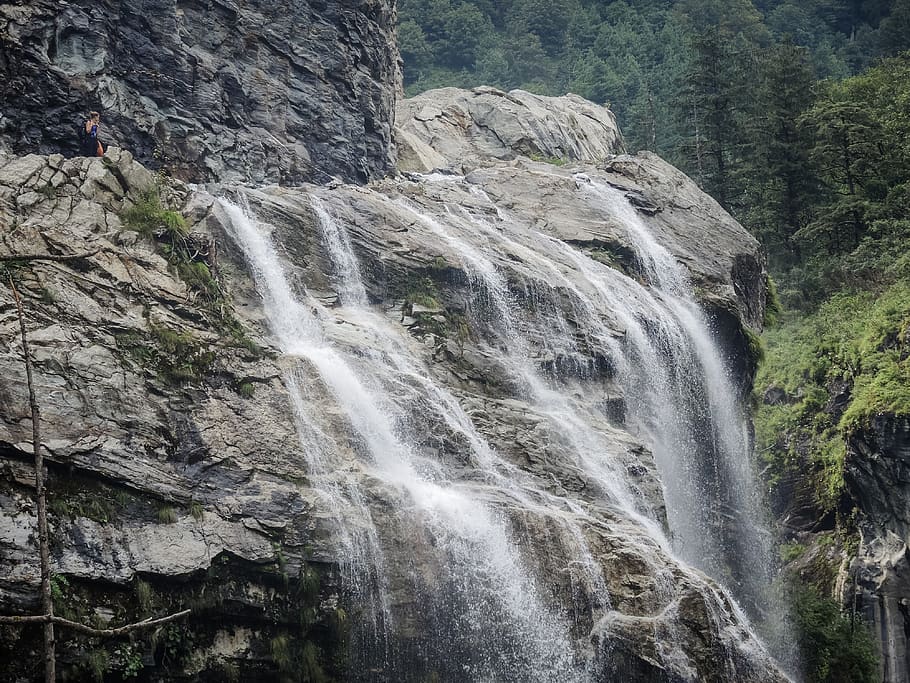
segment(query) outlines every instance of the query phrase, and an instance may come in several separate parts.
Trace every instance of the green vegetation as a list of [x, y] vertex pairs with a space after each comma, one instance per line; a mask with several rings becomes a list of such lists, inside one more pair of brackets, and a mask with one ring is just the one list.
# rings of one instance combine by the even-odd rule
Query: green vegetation
[[195, 501], [191, 501], [189, 507], [189, 513], [195, 520], [200, 521], [204, 518], [204, 511], [203, 507], [199, 502]]
[[156, 187], [143, 193], [138, 200], [121, 214], [121, 219], [126, 227], [148, 237], [164, 236], [173, 241], [178, 238], [185, 238], [188, 233], [186, 222], [182, 215], [174, 211], [166, 209], [162, 204], [160, 190]]
[[[213, 272], [214, 262], [209, 262], [211, 245], [205, 240], [193, 239], [184, 218], [177, 212], [164, 208], [161, 197], [161, 183], [166, 182], [162, 176], [155, 188], [144, 193], [137, 202], [122, 212], [121, 219], [126, 227], [154, 240], [157, 248], [167, 259], [174, 272], [187, 286], [195, 299], [207, 313], [211, 323], [220, 333], [227, 345], [245, 350], [254, 358], [262, 357], [263, 352], [249, 337], [243, 325], [233, 316], [229, 302], [219, 280]], [[180, 335], [166, 328], [152, 328], [152, 333], [161, 348], [174, 348], [181, 358], [171, 364], [166, 353], [145, 354], [138, 340], [124, 339], [125, 345], [138, 353], [137, 359], [155, 363], [163, 379], [174, 384], [199, 381], [206, 373], [215, 356], [202, 351], [190, 333]]]
[[100, 683], [104, 680], [104, 676], [110, 669], [110, 659], [106, 650], [102, 648], [97, 648], [86, 654], [82, 662], [82, 668], [91, 675], [92, 679]]
[[145, 336], [133, 333], [119, 335], [115, 337], [117, 347], [142, 365], [156, 371], [160, 379], [168, 384], [177, 385], [199, 382], [210, 373], [216, 357], [215, 352], [206, 344], [194, 336], [192, 332], [178, 332], [168, 327], [151, 322], [149, 326], [149, 333]]
[[761, 405], [756, 414], [756, 431], [759, 450], [765, 453], [773, 481], [789, 472], [800, 471], [812, 478], [820, 510], [833, 509], [843, 492], [843, 465], [846, 439], [853, 430], [865, 428], [876, 414], [910, 415], [910, 336], [910, 282], [901, 280], [879, 293], [868, 291], [835, 294], [812, 313], [786, 316], [781, 324], [767, 332], [768, 360], [760, 369], [756, 381], [759, 391], [781, 394], [778, 399]]
[[[599, 103], [608, 103], [617, 114], [631, 149], [652, 149], [695, 174], [710, 175], [722, 190], [736, 186], [737, 164], [744, 151], [738, 138], [724, 132], [749, 123], [750, 97], [775, 93], [772, 80], [765, 81], [756, 66], [775, 60], [781, 74], [776, 80], [782, 98], [798, 92], [799, 80], [788, 80], [782, 70], [799, 68], [802, 61], [813, 78], [842, 78], [863, 70], [877, 58], [910, 49], [910, 9], [906, 2], [849, 2], [845, 0], [680, 0], [670, 3], [659, 0], [498, 0], [401, 0], [399, 7], [399, 39], [408, 96], [436, 87], [490, 85], [505, 89], [520, 88], [550, 96], [573, 92]], [[797, 64], [774, 52], [785, 43], [806, 55]], [[791, 98], [791, 106], [805, 105]]]
[[420, 277], [411, 275], [407, 283], [403, 295], [407, 306], [417, 305], [430, 309], [442, 309], [439, 290], [435, 282], [429, 277]]
[[145, 615], [149, 613], [152, 607], [155, 596], [152, 588], [148, 583], [136, 577], [134, 584], [134, 590], [141, 613]]
[[159, 523], [166, 524], [172, 524], [177, 522], [178, 518], [176, 510], [170, 506], [165, 505], [158, 508], [157, 513], [157, 519]]
[[55, 604], [61, 604], [66, 598], [69, 591], [69, 582], [65, 575], [52, 574], [51, 579], [51, 592], [52, 598]]
[[798, 644], [807, 683], [873, 683], [878, 680], [876, 651], [872, 635], [859, 618], [853, 619], [842, 611], [840, 605], [833, 600], [822, 596], [810, 586], [792, 590], [790, 597], [795, 625], [798, 635]]

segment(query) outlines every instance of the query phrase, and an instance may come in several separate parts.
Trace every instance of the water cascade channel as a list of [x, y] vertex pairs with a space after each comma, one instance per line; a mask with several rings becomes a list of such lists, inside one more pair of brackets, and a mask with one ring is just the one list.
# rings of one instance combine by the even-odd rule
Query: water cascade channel
[[[487, 194], [458, 176], [426, 177], [418, 181], [472, 201], [419, 203], [406, 196], [359, 190], [429, 245], [438, 245], [464, 306], [457, 319], [463, 338], [498, 380], [495, 398], [486, 401], [447, 379], [435, 350], [403, 324], [406, 317], [430, 325], [438, 314], [430, 303], [400, 312], [368, 282], [341, 202], [330, 190], [315, 188], [305, 198], [335, 298], [312, 286], [282, 244], [282, 235], [250, 208], [262, 199], [219, 200], [225, 224], [253, 276], [276, 345], [287, 360], [286, 380], [312, 485], [324, 502], [348, 597], [361, 611], [352, 646], [354, 679], [358, 680], [573, 681], [622, 680], [622, 634], [644, 629], [654, 645], [653, 656], [669, 680], [698, 680], [698, 673], [687, 652], [686, 613], [695, 601], [722, 647], [716, 667], [732, 681], [766, 652], [745, 616], [774, 622], [770, 545], [750, 469], [746, 417], [706, 316], [698, 306], [684, 269], [650, 232], [621, 192], [579, 173], [573, 178], [580, 198], [625, 228], [635, 256], [630, 268], [611, 266], [497, 207]], [[641, 577], [640, 596], [618, 595], [631, 579], [606, 569], [602, 558], [629, 549], [628, 573]], [[502, 444], [525, 437], [547, 445], [539, 463], [521, 462]], [[521, 426], [512, 436], [497, 435], [492, 412], [510, 411]], [[617, 605], [620, 600], [642, 600], [642, 615], [630, 616]], [[657, 478], [635, 463], [646, 452], [652, 454]], [[560, 458], [558, 474], [548, 458]]]

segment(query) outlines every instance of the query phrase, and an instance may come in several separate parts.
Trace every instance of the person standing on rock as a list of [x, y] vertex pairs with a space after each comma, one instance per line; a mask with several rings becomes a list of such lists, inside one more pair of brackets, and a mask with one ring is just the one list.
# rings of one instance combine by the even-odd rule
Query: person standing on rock
[[96, 111], [91, 111], [87, 120], [85, 121], [81, 137], [81, 151], [83, 156], [103, 156], [104, 150], [98, 136], [100, 121], [100, 114]]

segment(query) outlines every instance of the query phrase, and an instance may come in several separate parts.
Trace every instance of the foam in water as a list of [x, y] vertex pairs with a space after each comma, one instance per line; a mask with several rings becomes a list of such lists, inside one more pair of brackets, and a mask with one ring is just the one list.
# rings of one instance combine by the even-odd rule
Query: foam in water
[[[286, 379], [313, 482], [337, 522], [339, 550], [356, 598], [374, 603], [372, 629], [382, 633], [385, 680], [393, 680], [400, 661], [421, 659], [453, 678], [478, 681], [590, 680], [598, 654], [591, 651], [589, 630], [608, 643], [612, 630], [633, 618], [614, 612], [600, 564], [592, 552], [585, 530], [606, 522], [585, 504], [553, 491], [552, 484], [504, 459], [479, 433], [460, 402], [420, 360], [423, 348], [368, 301], [350, 238], [325, 201], [310, 198], [341, 306], [328, 310], [306, 292], [292, 290], [268, 227], [239, 207], [222, 200], [233, 237], [243, 250], [263, 299], [271, 330], [282, 352], [299, 361]], [[665, 610], [647, 618], [665, 667], [690, 680], [695, 672], [680, 646], [677, 580], [699, 586], [718, 636], [741, 648], [762, 649], [748, 631], [735, 631], [725, 610], [735, 609], [733, 603], [686, 566], [667, 569], [672, 545], [663, 533], [661, 517], [628, 474], [627, 457], [606, 434], [603, 416], [592, 413], [583, 382], [603, 371], [591, 363], [608, 363], [626, 390], [632, 420], [651, 441], [664, 477], [671, 466], [680, 481], [667, 488], [668, 509], [677, 549], [683, 536], [699, 539], [698, 555], [723, 562], [723, 541], [711, 532], [711, 505], [692, 511], [695, 496], [709, 500], [716, 492], [699, 488], [698, 470], [679, 455], [698, 452], [698, 431], [707, 423], [719, 444], [739, 438], [715, 425], [711, 407], [725, 395], [724, 370], [680, 271], [668, 272], [674, 284], [651, 290], [554, 239], [520, 223], [491, 203], [497, 224], [452, 205], [433, 215], [407, 201], [374, 198], [412, 216], [432, 236], [450, 245], [470, 280], [472, 315], [488, 335], [480, 342], [516, 382], [516, 389], [597, 492], [597, 503], [624, 532], [625, 541], [650, 569]], [[390, 595], [400, 593], [403, 584], [423, 605], [418, 649], [406, 655], [387, 649], [397, 610]], [[541, 565], [569, 576], [570, 604], [557, 600], [540, 582]], [[457, 457], [427, 451], [427, 435], [443, 431], [462, 445]], [[547, 557], [531, 557], [528, 549], [541, 546], [530, 530], [546, 534]], [[687, 382], [704, 388], [706, 374], [715, 389], [685, 393]], [[414, 565], [399, 567], [404, 538]], [[465, 185], [462, 177], [431, 178], [433, 183]], [[731, 406], [718, 420], [741, 418]], [[520, 297], [533, 301], [535, 315], [529, 315]], [[368, 652], [365, 662], [374, 667], [378, 656]], [[356, 329], [357, 340], [338, 331]], [[637, 237], [649, 249], [647, 231]], [[327, 423], [329, 412], [343, 424]], [[490, 199], [472, 187], [474, 198]]]
[[[447, 479], [442, 467], [426, 459], [397, 426], [403, 421], [394, 399], [383, 391], [386, 384], [402, 389], [399, 380], [402, 370], [419, 375], [404, 356], [392, 356], [391, 344], [357, 292], [362, 290], [351, 253], [324, 213], [320, 217], [326, 243], [345, 291], [356, 293], [347, 300], [359, 315], [358, 324], [372, 331], [391, 362], [362, 364], [360, 359], [328, 344], [311, 309], [319, 306], [313, 299], [304, 303], [291, 291], [282, 265], [264, 229], [238, 207], [222, 201], [235, 238], [246, 255], [264, 300], [272, 327], [285, 353], [307, 359], [346, 416], [355, 434], [363, 441], [370, 474], [401, 495], [394, 503], [406, 508], [403, 523], [419, 525], [414, 535], [431, 538], [439, 554], [436, 567], [446, 588], [435, 597], [444, 601], [437, 607], [448, 637], [457, 639], [448, 646], [475, 650], [469, 657], [463, 651], [461, 667], [475, 680], [486, 680], [510, 671], [509, 680], [551, 680], [573, 674], [575, 657], [562, 617], [542, 604], [535, 577], [524, 566], [504, 517], [468, 487]], [[456, 402], [414, 397], [435, 409], [448, 412]], [[448, 423], [464, 426], [463, 416], [448, 416]], [[385, 369], [395, 374], [362, 380]]]

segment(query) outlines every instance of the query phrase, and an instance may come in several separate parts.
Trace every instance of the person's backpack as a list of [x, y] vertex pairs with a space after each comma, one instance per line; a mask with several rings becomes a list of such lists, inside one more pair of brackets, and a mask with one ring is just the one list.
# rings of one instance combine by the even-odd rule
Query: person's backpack
[[85, 129], [85, 123], [86, 123], [83, 119], [78, 126], [78, 133], [77, 138], [80, 144], [80, 146], [84, 145], [87, 137], [87, 133]]

